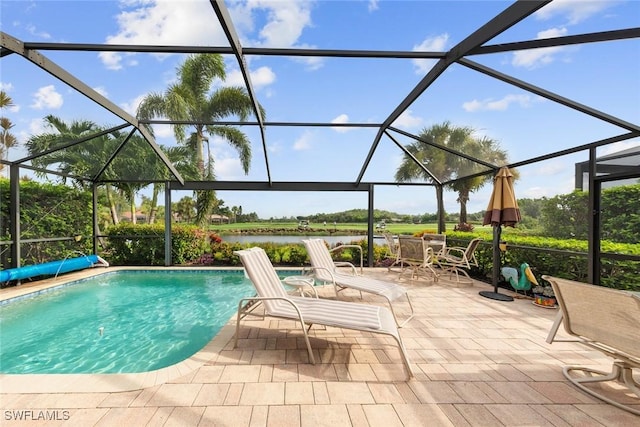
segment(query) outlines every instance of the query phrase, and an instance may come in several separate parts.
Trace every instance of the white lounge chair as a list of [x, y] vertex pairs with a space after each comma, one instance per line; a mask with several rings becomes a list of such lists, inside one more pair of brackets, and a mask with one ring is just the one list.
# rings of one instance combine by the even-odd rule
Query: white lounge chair
[[[362, 276], [357, 274], [357, 269], [353, 264], [346, 262], [334, 262], [328, 249], [323, 239], [309, 239], [303, 241], [310, 259], [311, 269], [315, 278], [320, 281], [326, 283], [331, 283], [334, 287], [337, 298], [340, 290], [348, 288], [377, 295], [386, 299], [398, 327], [404, 326], [414, 315], [414, 309], [407, 291], [404, 287], [394, 283]], [[394, 309], [393, 302], [401, 298], [406, 298], [410, 309], [410, 316], [400, 323]], [[350, 273], [338, 270], [338, 267], [345, 267], [349, 267]]]
[[[607, 288], [549, 276], [541, 276], [551, 284], [562, 313], [561, 318], [567, 333], [583, 344], [600, 351], [614, 359], [611, 373], [578, 366], [565, 366], [562, 371], [565, 377], [584, 392], [615, 406], [640, 416], [640, 385], [633, 377], [633, 369], [640, 369], [640, 294]], [[623, 404], [603, 394], [603, 389], [587, 387], [583, 384], [607, 382], [616, 381], [624, 385], [639, 398], [635, 405]], [[583, 376], [570, 375], [572, 371], [583, 372]]]
[[[436, 256], [435, 263], [444, 271], [439, 276], [441, 279], [446, 272], [450, 278], [455, 274], [455, 283], [461, 285], [466, 285], [471, 286], [473, 282], [466, 270], [473, 266], [477, 267], [478, 263], [475, 256], [475, 252], [479, 244], [483, 240], [480, 238], [475, 238], [471, 240], [466, 248], [460, 247], [447, 247], [445, 251], [440, 255]], [[460, 278], [461, 274], [464, 278]]]
[[236, 328], [235, 345], [237, 347], [241, 319], [246, 312], [253, 309], [256, 302], [260, 302], [264, 304], [265, 315], [273, 317], [299, 321], [308, 351], [310, 362], [316, 364], [305, 326], [315, 324], [388, 335], [394, 338], [400, 351], [405, 368], [409, 378], [414, 376], [404, 346], [402, 342], [392, 313], [384, 307], [343, 301], [293, 296], [288, 294], [264, 250], [258, 247], [233, 252], [239, 256], [247, 275], [252, 282], [257, 291], [257, 297], [243, 298], [239, 303]]

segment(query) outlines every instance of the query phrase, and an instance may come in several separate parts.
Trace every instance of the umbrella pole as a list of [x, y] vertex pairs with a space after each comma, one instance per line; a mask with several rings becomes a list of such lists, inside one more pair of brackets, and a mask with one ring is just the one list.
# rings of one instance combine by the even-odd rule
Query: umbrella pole
[[493, 267], [492, 282], [494, 286], [494, 292], [486, 291], [478, 292], [481, 296], [492, 299], [502, 301], [513, 301], [514, 299], [510, 296], [498, 293], [498, 284], [499, 276], [501, 251], [500, 250], [499, 245], [501, 238], [501, 225], [494, 226], [493, 241]]

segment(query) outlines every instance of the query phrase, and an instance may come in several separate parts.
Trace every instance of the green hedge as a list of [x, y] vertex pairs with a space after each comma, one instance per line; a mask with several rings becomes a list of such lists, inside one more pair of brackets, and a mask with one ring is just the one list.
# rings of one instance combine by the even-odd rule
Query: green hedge
[[[529, 264], [536, 277], [540, 280], [542, 275], [549, 275], [585, 282], [588, 276], [587, 241], [514, 235], [510, 235], [506, 238], [507, 246], [507, 251], [502, 254], [501, 265], [516, 268], [525, 262]], [[640, 261], [623, 261], [606, 258], [602, 258], [601, 285], [613, 288], [636, 291], [640, 291]], [[478, 248], [476, 254], [480, 267], [472, 269], [472, 276], [491, 283], [493, 260], [492, 235], [480, 235], [484, 240]], [[640, 256], [640, 244], [624, 244], [601, 241], [601, 249], [603, 253], [626, 254]], [[447, 237], [447, 246], [460, 246], [465, 247], [477, 234], [448, 232]]]
[[[108, 241], [105, 256], [112, 265], [144, 265], [157, 266], [164, 265], [165, 252], [164, 225], [120, 223], [106, 230]], [[207, 235], [199, 228], [194, 226], [174, 225], [172, 229], [172, 264], [187, 264], [199, 259], [207, 249]]]
[[[92, 202], [91, 193], [66, 186], [30, 181], [20, 181], [20, 228], [22, 240], [49, 238], [69, 238], [69, 240], [59, 240], [44, 242], [22, 243], [20, 265], [32, 265], [65, 258], [79, 252], [87, 254], [92, 252], [92, 242], [88, 237], [92, 236]], [[0, 177], [0, 240], [10, 240], [10, 232], [11, 220], [9, 212], [10, 202], [9, 180]], [[0, 246], [2, 268], [7, 268], [11, 263], [9, 246]], [[74, 236], [83, 236], [77, 240]]]

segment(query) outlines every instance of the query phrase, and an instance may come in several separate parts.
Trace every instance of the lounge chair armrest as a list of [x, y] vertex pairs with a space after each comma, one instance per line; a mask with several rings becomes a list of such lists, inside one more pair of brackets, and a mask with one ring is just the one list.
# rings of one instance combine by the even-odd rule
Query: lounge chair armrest
[[[348, 245], [341, 245], [337, 246], [334, 248], [329, 250], [330, 253], [347, 248], [357, 249], [359, 251], [360, 257], [360, 269], [361, 275], [363, 272], [363, 256], [362, 247], [358, 245], [352, 245], [346, 244]], [[346, 264], [341, 266], [346, 266], [347, 263], [348, 264], [352, 267], [354, 271], [356, 271], [356, 267], [351, 263], [343, 262], [341, 263], [346, 263]], [[337, 265], [338, 267], [337, 263], [333, 263]]]
[[351, 271], [352, 275], [356, 276], [357, 275], [357, 270], [355, 266], [352, 263], [348, 262], [344, 261], [346, 262], [334, 262], [334, 266], [337, 267], [349, 267]]
[[333, 271], [327, 268], [323, 267], [305, 267], [311, 271], [322, 270], [328, 272], [328, 273], [331, 277], [333, 283], [335, 283], [335, 277]]
[[253, 297], [249, 297], [243, 298], [239, 301], [238, 306], [238, 316], [240, 315], [242, 308], [243, 303], [246, 301], [255, 301], [276, 300], [280, 300], [285, 301], [292, 305], [296, 312], [301, 323], [304, 323], [303, 316], [295, 302], [290, 299], [286, 297], [259, 297], [255, 296]]
[[[319, 296], [316, 289], [314, 285], [310, 283], [309, 284], [305, 277], [305, 280], [300, 280], [300, 278], [289, 277], [289, 281], [293, 279], [296, 283], [295, 287], [298, 287], [302, 290], [301, 295], [302, 297], [304, 292], [303, 291], [305, 288], [309, 288], [316, 299], [320, 297]], [[282, 284], [291, 286], [291, 283], [286, 281], [287, 280], [281, 280]], [[313, 276], [308, 275], [308, 279], [310, 280], [314, 280]]]
[[[445, 252], [444, 253], [441, 257], [445, 258], [451, 255], [451, 252], [460, 253], [459, 257], [461, 258], [466, 257], [466, 248], [460, 247], [447, 247]], [[458, 256], [456, 255], [454, 254], [454, 256]]]

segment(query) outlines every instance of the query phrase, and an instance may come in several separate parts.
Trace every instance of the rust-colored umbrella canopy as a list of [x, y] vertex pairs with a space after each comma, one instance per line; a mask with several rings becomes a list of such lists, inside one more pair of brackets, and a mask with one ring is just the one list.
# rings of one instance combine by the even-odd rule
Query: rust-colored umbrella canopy
[[514, 227], [521, 219], [520, 211], [517, 202], [513, 186], [513, 175], [508, 168], [504, 167], [499, 170], [494, 179], [494, 189], [483, 221], [483, 225], [492, 225], [494, 229], [493, 238], [493, 279], [494, 291], [481, 291], [480, 295], [491, 299], [503, 301], [513, 301], [513, 297], [499, 293], [498, 288], [499, 274], [501, 261], [499, 245], [501, 240], [501, 232], [502, 226], [509, 226]]
[[483, 225], [502, 226], [513, 226], [521, 220], [520, 212], [514, 190], [513, 183], [513, 175], [508, 168], [504, 167], [499, 170], [494, 179], [494, 189], [483, 221]]

